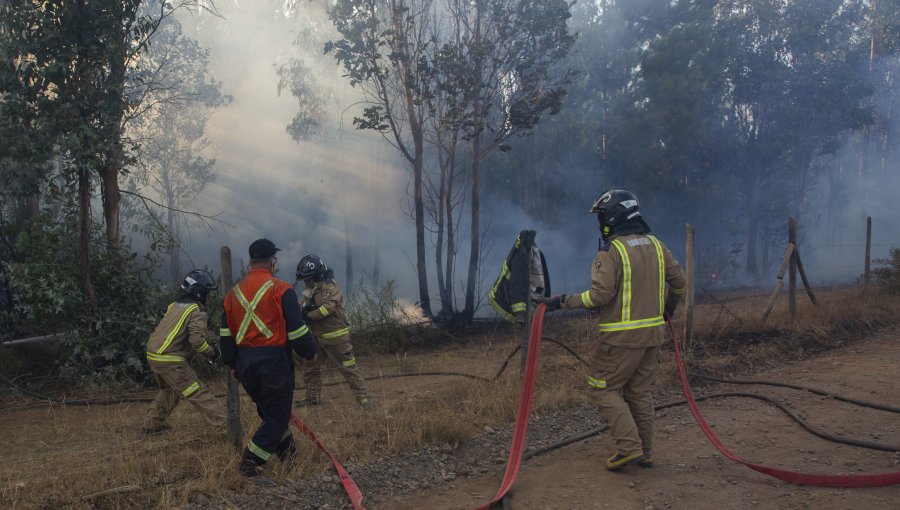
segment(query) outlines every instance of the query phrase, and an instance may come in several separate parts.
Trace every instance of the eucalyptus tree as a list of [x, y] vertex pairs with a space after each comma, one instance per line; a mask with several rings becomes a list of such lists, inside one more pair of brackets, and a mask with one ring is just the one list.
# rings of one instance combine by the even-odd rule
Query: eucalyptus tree
[[427, 102], [431, 95], [431, 84], [432, 65], [427, 56], [432, 45], [430, 25], [433, 21], [431, 0], [337, 0], [332, 7], [330, 18], [342, 39], [325, 43], [325, 53], [331, 53], [341, 66], [351, 85], [361, 90], [365, 104], [361, 115], [352, 120], [357, 129], [365, 129], [377, 131], [403, 155], [411, 170], [416, 244], [416, 270], [418, 279], [419, 305], [427, 317], [432, 315], [427, 276], [424, 194], [425, 140], [426, 118], [428, 114]]
[[[169, 252], [169, 266], [172, 280], [178, 282], [183, 276], [180, 263], [184, 228], [192, 221], [204, 221], [204, 217], [191, 210], [190, 204], [214, 177], [213, 170], [215, 159], [208, 155], [209, 142], [205, 136], [206, 126], [213, 112], [231, 103], [231, 97], [222, 93], [221, 83], [212, 78], [208, 68], [209, 50], [184, 34], [181, 24], [173, 17], [162, 22], [152, 38], [152, 43], [135, 67], [135, 75], [148, 77], [144, 80], [145, 97], [129, 117], [126, 124], [128, 138], [135, 143], [135, 168], [129, 176], [134, 189], [124, 191], [141, 200], [150, 217], [152, 237], [159, 237]], [[151, 190], [159, 201], [146, 196], [145, 188]]]
[[512, 136], [528, 134], [546, 115], [559, 113], [569, 75], [555, 66], [566, 57], [575, 40], [568, 28], [571, 4], [563, 0], [448, 0], [448, 11], [451, 17], [450, 26], [455, 32], [443, 46], [440, 53], [448, 56], [437, 63], [452, 69], [442, 74], [447, 80], [439, 85], [461, 101], [454, 110], [455, 116], [444, 121], [460, 125], [463, 139], [468, 142], [470, 167], [470, 248], [464, 314], [469, 321], [476, 311], [476, 289], [482, 239], [480, 227], [481, 163], [486, 156], [497, 150], [506, 151], [511, 148], [508, 142]]

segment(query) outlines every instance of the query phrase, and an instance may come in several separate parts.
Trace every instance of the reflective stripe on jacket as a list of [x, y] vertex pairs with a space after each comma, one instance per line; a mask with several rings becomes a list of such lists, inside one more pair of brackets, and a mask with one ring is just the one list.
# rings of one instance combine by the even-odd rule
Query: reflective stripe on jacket
[[319, 341], [339, 339], [343, 341], [347, 340], [345, 336], [349, 334], [349, 322], [343, 307], [343, 297], [341, 289], [334, 281], [332, 276], [305, 289], [302, 294], [301, 306], [312, 305], [317, 307], [305, 315], [309, 327]]
[[222, 328], [222, 336], [232, 336], [237, 347], [281, 346], [286, 345], [289, 335], [299, 337], [307, 333], [305, 325], [302, 332], [286, 332], [286, 325], [281, 300], [285, 292], [292, 289], [291, 285], [274, 277], [268, 269], [251, 269], [245, 278], [232, 288], [225, 297], [223, 304], [228, 329]]
[[[608, 249], [598, 252], [592, 267], [592, 284], [590, 289], [581, 293], [567, 296], [564, 304], [564, 308], [586, 308], [599, 310], [601, 342], [611, 345], [630, 347], [649, 347], [661, 345], [664, 341], [663, 316], [666, 300], [677, 300], [684, 291], [685, 277], [680, 265], [665, 245], [652, 236], [639, 233], [612, 238]], [[667, 282], [670, 286], [668, 298], [665, 291]]]
[[195, 352], [210, 356], [214, 355], [214, 351], [207, 342], [207, 315], [204, 307], [188, 299], [184, 299], [170, 304], [165, 314], [151, 335], [146, 348], [148, 360], [160, 362], [181, 362], [191, 358]]

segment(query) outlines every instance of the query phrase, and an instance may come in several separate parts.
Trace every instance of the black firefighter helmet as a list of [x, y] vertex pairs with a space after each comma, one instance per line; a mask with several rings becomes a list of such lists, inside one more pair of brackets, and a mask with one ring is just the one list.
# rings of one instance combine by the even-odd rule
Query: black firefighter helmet
[[632, 192], [622, 189], [613, 189], [602, 194], [593, 204], [589, 212], [596, 213], [604, 239], [617, 232], [617, 227], [634, 220], [642, 219], [637, 198]]
[[181, 290], [188, 296], [195, 301], [201, 303], [205, 303], [208, 293], [218, 289], [217, 282], [209, 272], [205, 270], [199, 270], [195, 269], [188, 273], [185, 277], [181, 285]]
[[302, 257], [297, 266], [296, 276], [297, 280], [303, 280], [309, 278], [313, 278], [314, 281], [320, 281], [324, 279], [328, 270], [328, 268], [320, 258], [314, 254], [309, 254]]

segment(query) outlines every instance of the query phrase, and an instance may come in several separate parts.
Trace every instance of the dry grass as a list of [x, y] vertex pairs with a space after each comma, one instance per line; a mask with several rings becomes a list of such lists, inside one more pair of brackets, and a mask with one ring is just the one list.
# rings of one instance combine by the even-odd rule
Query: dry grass
[[[0, 426], [6, 442], [0, 468], [0, 508], [176, 508], [201, 497], [225, 502], [230, 491], [242, 491], [242, 482], [236, 474], [237, 454], [226, 445], [221, 434], [208, 428], [193, 409], [182, 403], [170, 420], [176, 430], [167, 436], [144, 438], [137, 433], [146, 403], [86, 408], [33, 408], [0, 413]], [[518, 399], [518, 354], [502, 377], [493, 384], [456, 377], [418, 377], [372, 381], [369, 387], [379, 404], [367, 412], [355, 406], [346, 385], [325, 387], [325, 404], [297, 412], [344, 464], [357, 464], [431, 444], [454, 444], [481, 432], [486, 425], [494, 427], [514, 421]], [[791, 321], [784, 296], [766, 325], [759, 320], [766, 296], [729, 296], [718, 303], [710, 300], [697, 306], [695, 336], [686, 354], [692, 369], [714, 372], [746, 372], [860, 338], [877, 328], [900, 323], [900, 299], [879, 294], [863, 300], [856, 289], [834, 289], [820, 294], [821, 307], [812, 308], [805, 296], [798, 296], [798, 317]], [[516, 342], [508, 328], [475, 336], [466, 346], [388, 356], [361, 357], [361, 367], [367, 375], [422, 371], [449, 370], [492, 376]], [[533, 412], [544, 413], [584, 404], [584, 368], [574, 357], [547, 341], [543, 347]], [[546, 321], [546, 334], [564, 342], [586, 359], [597, 336], [593, 317], [551, 317]], [[270, 470], [278, 477], [295, 479], [329, 472], [330, 463], [312, 444], [295, 431], [301, 460], [290, 469], [273, 460]], [[249, 432], [260, 422], [251, 401], [242, 399], [242, 425]], [[670, 351], [664, 351], [660, 385], [675, 383]], [[327, 377], [338, 379], [332, 370]]]

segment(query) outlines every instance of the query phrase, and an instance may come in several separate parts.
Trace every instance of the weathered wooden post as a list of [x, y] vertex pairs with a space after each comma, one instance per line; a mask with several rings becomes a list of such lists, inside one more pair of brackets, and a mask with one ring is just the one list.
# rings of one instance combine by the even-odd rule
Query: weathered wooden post
[[777, 298], [782, 289], [784, 284], [783, 279], [784, 274], [790, 262], [793, 258], [795, 248], [794, 244], [789, 243], [787, 247], [783, 261], [778, 271], [776, 285], [771, 294], [761, 319], [764, 323], [773, 309]]
[[686, 226], [686, 247], [685, 270], [686, 279], [685, 300], [685, 318], [684, 331], [685, 347], [692, 346], [694, 304], [695, 296], [694, 292], [695, 270], [694, 243], [695, 233], [694, 228], [689, 222]]
[[796, 316], [796, 301], [797, 279], [797, 258], [796, 254], [797, 240], [797, 224], [795, 219], [789, 216], [789, 221], [788, 225], [789, 229], [789, 236], [788, 243], [795, 247], [789, 265], [789, 312], [792, 319]]
[[868, 293], [870, 278], [871, 250], [871, 240], [872, 220], [871, 216], [868, 216], [866, 226], [866, 235], [865, 256], [863, 290], [864, 296]]
[[[232, 376], [229, 366], [224, 368], [227, 388], [227, 414], [228, 436], [229, 442], [239, 451], [242, 447], [243, 433], [240, 420], [240, 403], [238, 385]], [[220, 250], [220, 256], [222, 272], [222, 277], [223, 293], [227, 293], [234, 285], [232, 269], [232, 259], [229, 247], [223, 246]]]

